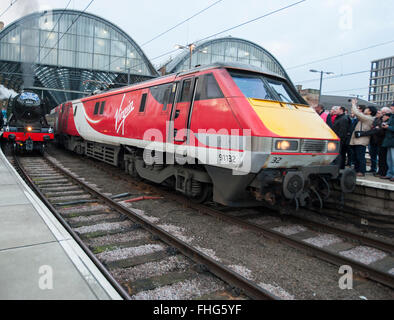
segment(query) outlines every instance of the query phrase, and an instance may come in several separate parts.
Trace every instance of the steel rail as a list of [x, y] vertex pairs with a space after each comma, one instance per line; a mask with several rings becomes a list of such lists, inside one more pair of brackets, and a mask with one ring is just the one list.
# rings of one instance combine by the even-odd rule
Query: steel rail
[[44, 157], [55, 169], [73, 180], [90, 193], [94, 195], [115, 210], [122, 213], [138, 223], [143, 227], [159, 237], [164, 242], [180, 251], [180, 252], [194, 261], [206, 266], [209, 271], [229, 284], [242, 290], [245, 294], [251, 298], [259, 300], [279, 300], [279, 298], [257, 285], [253, 282], [199, 251], [194, 248], [185, 242], [175, 237], [163, 229], [155, 225], [148, 220], [138, 215], [132, 211], [103, 194], [95, 188], [87, 184], [79, 179], [68, 170], [62, 168], [45, 155]]
[[30, 187], [37, 195], [40, 199], [73, 238], [92, 261], [99, 270], [109, 282], [118, 293], [124, 300], [131, 300], [130, 295], [126, 291], [113, 277], [101, 262], [91, 251], [83, 242], [80, 238], [75, 232], [67, 223], [63, 218], [34, 183], [20, 162], [17, 156], [14, 154], [13, 156], [16, 167]]
[[337, 227], [330, 226], [324, 223], [320, 223], [309, 219], [304, 217], [295, 216], [291, 216], [290, 219], [303, 224], [308, 225], [314, 228], [322, 229], [327, 232], [331, 232], [359, 242], [388, 252], [389, 254], [394, 255], [394, 244], [390, 243], [386, 241], [376, 239], [369, 237], [347, 230]]
[[[265, 227], [247, 222], [239, 218], [235, 217], [229, 216], [218, 210], [210, 208], [205, 205], [195, 203], [187, 199], [183, 196], [166, 191], [154, 186], [141, 182], [130, 181], [124, 177], [119, 177], [138, 186], [147, 185], [157, 193], [161, 195], [194, 209], [201, 213], [209, 215], [227, 222], [232, 223], [255, 232], [273, 240], [282, 242], [295, 248], [301, 249], [314, 256], [339, 266], [344, 265], [349, 265], [355, 270], [361, 272], [363, 276], [394, 289], [394, 276], [388, 273], [354, 260], [327, 250], [307, 243], [301, 240], [295, 239]], [[331, 227], [334, 233], [340, 233], [345, 236], [367, 243], [374, 244], [373, 246], [379, 246], [379, 248], [387, 248], [387, 243], [364, 236], [357, 236], [357, 234], [350, 231], [341, 230]], [[388, 246], [388, 251], [392, 252], [392, 246]], [[103, 168], [102, 163], [98, 167]]]

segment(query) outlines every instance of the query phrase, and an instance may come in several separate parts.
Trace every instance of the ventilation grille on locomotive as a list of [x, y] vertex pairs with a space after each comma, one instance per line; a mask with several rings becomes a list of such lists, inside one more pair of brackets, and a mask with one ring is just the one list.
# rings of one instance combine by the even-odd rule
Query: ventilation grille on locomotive
[[311, 140], [307, 139], [309, 140], [302, 140], [301, 147], [301, 152], [304, 153], [322, 153], [326, 152], [327, 146], [327, 141], [323, 140]]

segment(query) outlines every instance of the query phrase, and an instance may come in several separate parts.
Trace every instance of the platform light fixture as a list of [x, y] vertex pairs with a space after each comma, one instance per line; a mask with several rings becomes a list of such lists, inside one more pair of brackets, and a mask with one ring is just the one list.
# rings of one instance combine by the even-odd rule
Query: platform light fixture
[[[187, 49], [189, 51], [190, 57], [189, 65], [189, 69], [191, 69], [192, 60], [192, 56], [194, 49], [195, 51], [196, 45], [193, 43], [192, 43], [185, 46], [177, 44], [175, 46], [176, 49]], [[205, 48], [201, 50], [199, 49], [198, 51], [206, 54], [207, 52], [208, 54], [208, 48]]]
[[315, 73], [320, 73], [320, 81], [319, 98], [318, 102], [320, 105], [321, 96], [322, 86], [323, 74], [328, 74], [326, 75], [335, 74], [332, 72], [328, 72], [319, 70], [311, 69], [308, 71]]

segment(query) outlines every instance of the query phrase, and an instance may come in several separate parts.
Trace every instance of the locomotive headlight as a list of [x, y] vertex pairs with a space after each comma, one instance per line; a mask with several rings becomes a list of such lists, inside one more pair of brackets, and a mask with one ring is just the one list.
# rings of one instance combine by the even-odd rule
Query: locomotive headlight
[[294, 140], [276, 140], [275, 143], [274, 148], [275, 146], [275, 150], [280, 151], [297, 151], [298, 149], [298, 145], [299, 145], [298, 141]]
[[338, 152], [338, 145], [339, 147], [338, 143], [334, 142], [328, 142], [327, 147], [327, 152], [333, 153]]
[[31, 128], [30, 126], [25, 129], [30, 132], [31, 130], [32, 132], [32, 126]]
[[53, 133], [53, 128], [51, 126], [48, 130], [48, 133]]

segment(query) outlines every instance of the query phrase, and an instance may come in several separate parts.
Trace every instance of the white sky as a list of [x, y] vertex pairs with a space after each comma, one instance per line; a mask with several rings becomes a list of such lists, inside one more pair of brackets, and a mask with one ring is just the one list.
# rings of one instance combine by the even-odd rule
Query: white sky
[[[369, 70], [371, 61], [380, 58], [394, 56], [394, 0], [307, 0], [298, 5], [220, 35], [217, 37], [230, 36], [247, 39], [260, 45], [272, 53], [286, 69], [294, 84], [302, 84], [304, 88], [319, 88], [319, 74], [309, 72], [310, 68], [333, 72], [337, 75]], [[110, 21], [125, 31], [140, 45], [212, 4], [218, 0], [139, 0], [95, 0], [86, 12], [95, 14]], [[211, 8], [142, 48], [146, 55], [151, 59], [174, 49], [175, 44], [185, 45], [299, 1], [295, 0], [223, 0]], [[368, 97], [369, 71], [359, 74], [331, 79], [324, 79], [323, 84], [323, 94], [347, 95], [358, 94]], [[18, 0], [0, 19], [7, 25], [22, 16], [37, 10], [64, 8], [70, 0]], [[296, 68], [291, 67], [390, 41], [391, 43], [348, 55]], [[91, 0], [72, 0], [69, 9], [83, 10]], [[0, 15], [9, 5], [11, 0], [0, 0]], [[168, 56], [150, 61], [156, 66], [167, 60]]]

